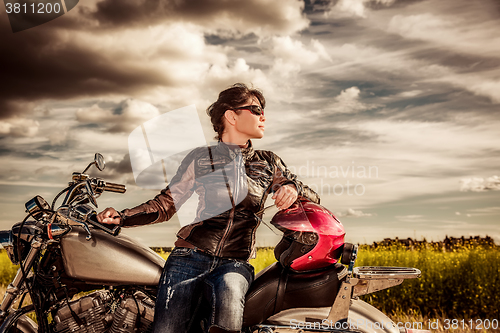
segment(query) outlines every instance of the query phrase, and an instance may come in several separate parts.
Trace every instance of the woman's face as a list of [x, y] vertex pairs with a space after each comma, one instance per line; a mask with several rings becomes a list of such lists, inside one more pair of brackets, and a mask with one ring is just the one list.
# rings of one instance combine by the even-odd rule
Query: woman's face
[[[246, 136], [250, 139], [255, 138], [263, 138], [265, 129], [264, 123], [266, 119], [264, 115], [254, 115], [250, 110], [242, 109], [236, 114], [237, 120], [235, 125], [235, 129], [241, 134]], [[262, 107], [259, 101], [254, 95], [251, 99], [250, 97], [245, 104], [238, 106], [240, 107], [245, 106], [249, 106], [253, 105]]]

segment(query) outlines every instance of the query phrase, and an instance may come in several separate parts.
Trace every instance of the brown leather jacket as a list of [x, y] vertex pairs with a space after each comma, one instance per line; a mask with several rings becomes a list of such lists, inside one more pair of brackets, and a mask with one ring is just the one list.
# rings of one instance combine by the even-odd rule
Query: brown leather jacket
[[250, 140], [247, 148], [227, 145], [221, 142], [216, 146], [196, 148], [185, 157], [168, 187], [154, 198], [134, 208], [122, 210], [122, 226], [126, 227], [156, 223], [169, 220], [186, 200], [195, 192], [199, 195], [198, 209], [193, 222], [181, 228], [177, 234], [178, 238], [211, 255], [246, 260], [250, 257], [254, 249], [256, 230], [262, 217], [261, 211], [268, 195], [284, 185], [289, 184], [295, 185], [298, 195], [319, 203], [319, 197], [315, 192], [298, 180], [287, 168], [283, 161], [271, 151], [254, 150]]

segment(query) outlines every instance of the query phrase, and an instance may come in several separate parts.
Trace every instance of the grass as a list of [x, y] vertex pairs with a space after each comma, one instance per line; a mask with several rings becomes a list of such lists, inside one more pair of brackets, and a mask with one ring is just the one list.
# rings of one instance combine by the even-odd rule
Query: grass
[[261, 248], [257, 250], [256, 258], [250, 260], [250, 265], [251, 263], [254, 267], [255, 273], [256, 274], [260, 271], [278, 260], [275, 259], [274, 252], [274, 248]]
[[13, 265], [8, 256], [6, 251], [4, 250], [0, 250], [0, 286], [6, 287], [13, 279], [15, 276], [19, 267], [18, 265]]
[[[406, 280], [402, 285], [361, 297], [366, 301], [390, 316], [395, 322], [410, 323], [423, 323], [423, 329], [432, 328], [432, 332], [453, 332], [460, 333], [493, 331], [484, 329], [485, 319], [500, 321], [499, 299], [500, 291], [500, 247], [461, 246], [448, 253], [427, 244], [415, 250], [409, 250], [400, 246], [379, 247], [375, 249], [361, 245], [358, 255], [357, 266], [394, 266], [415, 267], [422, 271], [421, 279]], [[0, 299], [2, 298], [6, 288], [15, 275], [18, 267], [11, 264], [5, 251], [0, 251]], [[272, 247], [258, 250], [256, 258], [251, 260], [256, 273], [275, 261]], [[166, 259], [168, 252], [159, 252], [160, 256]], [[473, 329], [465, 327], [471, 324], [472, 319]], [[438, 328], [429, 327], [431, 323]]]
[[498, 298], [500, 294], [500, 251], [498, 247], [478, 247], [466, 246], [455, 249], [450, 252], [445, 252], [429, 247], [423, 247], [417, 250], [410, 251], [405, 248], [394, 246], [371, 249], [364, 245], [359, 252], [357, 266], [397, 266], [414, 267], [421, 270], [423, 276], [419, 279], [406, 280], [402, 285], [362, 297], [367, 301], [386, 313], [411, 312], [453, 319], [499, 319], [500, 315], [498, 304]]

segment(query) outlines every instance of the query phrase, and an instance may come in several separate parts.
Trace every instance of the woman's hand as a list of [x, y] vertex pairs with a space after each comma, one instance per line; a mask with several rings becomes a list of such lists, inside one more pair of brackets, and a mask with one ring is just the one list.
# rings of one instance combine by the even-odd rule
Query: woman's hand
[[113, 208], [109, 207], [98, 214], [97, 215], [97, 219], [100, 223], [115, 224], [120, 224], [121, 220], [121, 218], [117, 211]]
[[275, 204], [278, 209], [281, 210], [287, 209], [289, 207], [297, 200], [298, 196], [297, 190], [295, 186], [291, 184], [286, 184], [288, 185], [281, 186], [274, 194], [272, 198], [273, 199], [275, 200]]

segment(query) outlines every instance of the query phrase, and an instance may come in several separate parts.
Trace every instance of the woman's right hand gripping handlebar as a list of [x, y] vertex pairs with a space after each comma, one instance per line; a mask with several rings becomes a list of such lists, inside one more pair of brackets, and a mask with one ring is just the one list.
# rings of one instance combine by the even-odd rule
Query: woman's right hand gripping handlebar
[[120, 224], [121, 222], [121, 217], [117, 211], [113, 208], [109, 207], [97, 214], [97, 218], [100, 223], [111, 224]]

